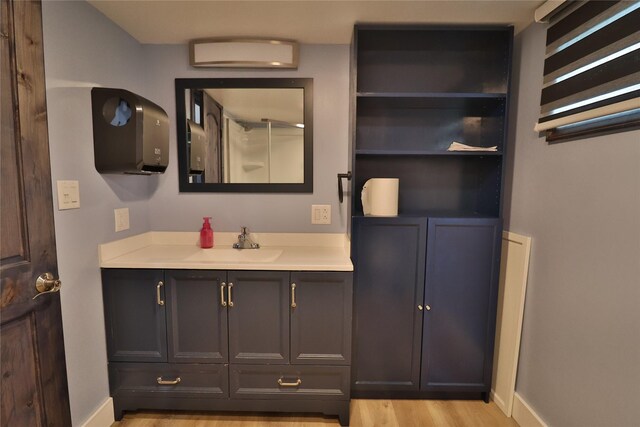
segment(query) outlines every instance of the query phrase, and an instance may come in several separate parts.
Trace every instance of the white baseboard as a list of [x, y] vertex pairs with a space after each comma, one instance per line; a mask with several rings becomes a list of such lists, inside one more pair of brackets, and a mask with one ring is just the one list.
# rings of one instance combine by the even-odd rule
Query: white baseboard
[[547, 425], [527, 403], [516, 391], [514, 398], [512, 414], [512, 418], [517, 422], [520, 427], [548, 427]]
[[115, 422], [114, 413], [113, 399], [110, 397], [105, 400], [105, 401], [89, 418], [81, 427], [109, 427]]
[[500, 396], [496, 394], [495, 390], [492, 389], [490, 393], [491, 399], [503, 412], [508, 418], [512, 415], [507, 413], [508, 411], [508, 406], [504, 400]]

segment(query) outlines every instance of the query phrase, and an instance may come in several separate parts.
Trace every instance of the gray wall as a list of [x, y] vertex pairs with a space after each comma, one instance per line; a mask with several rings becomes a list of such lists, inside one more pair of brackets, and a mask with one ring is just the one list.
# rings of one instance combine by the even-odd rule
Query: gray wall
[[533, 131], [539, 109], [545, 38], [545, 26], [534, 24], [516, 38], [516, 78], [519, 82], [514, 148], [510, 154], [512, 177], [507, 187], [506, 229], [533, 237], [520, 361], [516, 390], [551, 427], [609, 426], [636, 426], [640, 415], [638, 395], [640, 384], [640, 342], [638, 331], [640, 324], [640, 160], [640, 130], [564, 143], [549, 145]]
[[[108, 396], [107, 367], [102, 299], [97, 248], [98, 244], [149, 230], [149, 199], [157, 182], [155, 178], [135, 176], [102, 176], [95, 171], [93, 160], [93, 139], [91, 117], [90, 88], [94, 86], [123, 87], [147, 96], [144, 71], [144, 49], [133, 39], [86, 2], [62, 2], [44, 1], [43, 6], [43, 25], [49, 135], [54, 196], [54, 206], [59, 274], [63, 284], [61, 294], [64, 334], [73, 425], [80, 425]], [[60, 180], [79, 180], [81, 209], [58, 211], [55, 181]], [[131, 230], [115, 233], [113, 208], [129, 207]]]
[[[212, 216], [213, 230], [226, 231], [239, 231], [240, 225], [247, 225], [250, 230], [265, 232], [346, 232], [348, 200], [340, 206], [337, 193], [337, 173], [346, 171], [348, 156], [349, 58], [349, 47], [345, 45], [302, 45], [298, 70], [220, 71], [209, 69], [194, 69], [188, 65], [188, 46], [173, 45], [155, 46], [149, 45], [144, 47], [148, 58], [146, 76], [148, 87], [154, 95], [152, 99], [164, 108], [171, 119], [170, 146], [170, 163], [166, 173], [159, 177], [159, 185], [150, 203], [151, 213], [150, 218], [152, 230], [198, 231], [201, 225], [203, 216]], [[179, 77], [309, 77], [313, 78], [314, 136], [314, 194], [236, 194], [214, 193], [178, 193], [177, 148], [175, 122], [175, 95], [174, 78]], [[332, 204], [332, 225], [311, 225], [311, 204]]]

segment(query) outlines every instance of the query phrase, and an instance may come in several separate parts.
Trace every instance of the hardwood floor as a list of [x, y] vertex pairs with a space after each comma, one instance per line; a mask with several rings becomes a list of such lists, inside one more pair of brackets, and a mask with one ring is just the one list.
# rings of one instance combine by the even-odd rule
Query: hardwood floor
[[[351, 403], [351, 427], [385, 426], [389, 427], [519, 427], [512, 418], [507, 418], [493, 402], [486, 404], [481, 401], [404, 400], [369, 400], [353, 399]], [[114, 423], [114, 427], [252, 427], [262, 426], [315, 427], [340, 426], [336, 418], [325, 418], [320, 415], [307, 415], [295, 414], [286, 416], [274, 414], [252, 413], [170, 413], [140, 412], [125, 415], [122, 421]]]

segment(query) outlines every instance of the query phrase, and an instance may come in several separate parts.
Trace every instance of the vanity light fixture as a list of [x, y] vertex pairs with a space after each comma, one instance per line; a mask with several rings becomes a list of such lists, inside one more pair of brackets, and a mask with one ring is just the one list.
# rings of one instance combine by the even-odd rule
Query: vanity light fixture
[[189, 41], [190, 63], [193, 67], [253, 68], [279, 68], [298, 69], [298, 43], [290, 40], [251, 39], [208, 38]]

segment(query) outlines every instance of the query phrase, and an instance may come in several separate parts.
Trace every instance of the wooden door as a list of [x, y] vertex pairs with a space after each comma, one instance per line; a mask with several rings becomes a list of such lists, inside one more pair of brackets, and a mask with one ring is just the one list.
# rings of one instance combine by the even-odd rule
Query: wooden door
[[166, 270], [165, 274], [167, 307], [167, 325], [168, 359], [169, 363], [228, 363], [228, 346], [226, 288], [226, 272], [217, 270]]
[[428, 391], [472, 391], [488, 393], [491, 380], [492, 352], [494, 343], [501, 232], [500, 220], [496, 218], [445, 218], [441, 219], [429, 219], [425, 292], [424, 332], [422, 358], [421, 389]]
[[352, 293], [352, 272], [292, 272], [291, 277], [292, 296], [291, 313], [291, 363], [296, 364], [316, 364], [349, 365], [351, 358]]
[[166, 292], [165, 288], [163, 270], [147, 269], [103, 269], [102, 274], [103, 296], [105, 311], [105, 322], [108, 358], [109, 362], [167, 362], [166, 312]]
[[289, 364], [289, 273], [276, 271], [229, 271], [228, 276], [228, 285], [229, 357], [231, 363], [266, 364]]
[[374, 396], [369, 392], [417, 391], [419, 387], [422, 326], [422, 312], [418, 307], [423, 300], [427, 222], [426, 218], [398, 217], [391, 218], [355, 217], [353, 233], [354, 287], [354, 313], [352, 379], [353, 392], [360, 397]]
[[1, 156], [0, 203], [1, 207], [0, 284], [0, 337], [1, 393], [0, 426], [71, 426], [59, 293], [43, 294], [34, 300], [36, 278], [46, 272], [57, 278], [57, 269], [48, 142], [42, 36], [41, 7], [39, 2], [1, 0]]

